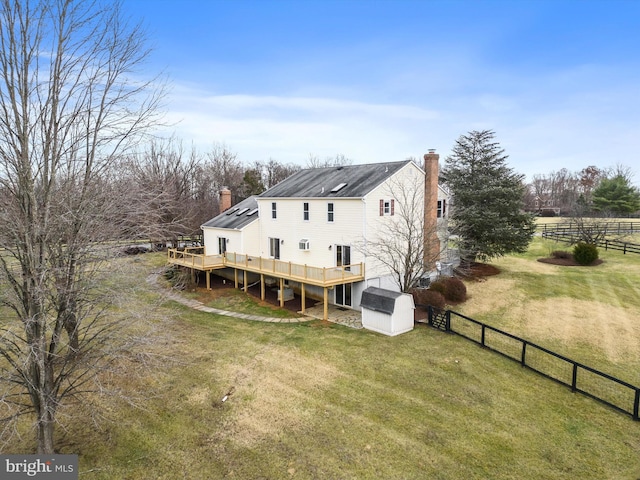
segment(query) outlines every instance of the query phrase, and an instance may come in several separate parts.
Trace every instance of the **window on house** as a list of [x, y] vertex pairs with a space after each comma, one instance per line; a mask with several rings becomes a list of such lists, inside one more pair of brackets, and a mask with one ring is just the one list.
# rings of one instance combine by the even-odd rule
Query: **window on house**
[[395, 204], [394, 199], [384, 200], [385, 199], [380, 199], [380, 216], [393, 216], [394, 214]]
[[270, 236], [269, 241], [269, 256], [275, 259], [279, 259], [280, 257], [280, 239], [278, 238], [271, 238]]
[[437, 205], [437, 217], [440, 218], [444, 217], [446, 213], [446, 201], [444, 200], [438, 200]]
[[276, 219], [277, 217], [277, 206], [276, 202], [272, 202], [271, 206], [272, 218], [272, 219]]
[[327, 206], [327, 221], [330, 222], [334, 222], [334, 203], [328, 203]]
[[222, 255], [223, 254], [227, 251], [227, 239], [222, 237], [218, 237], [218, 253]]
[[303, 205], [303, 220], [305, 221], [309, 221], [310, 217], [309, 210], [309, 204], [308, 202], [304, 202]]

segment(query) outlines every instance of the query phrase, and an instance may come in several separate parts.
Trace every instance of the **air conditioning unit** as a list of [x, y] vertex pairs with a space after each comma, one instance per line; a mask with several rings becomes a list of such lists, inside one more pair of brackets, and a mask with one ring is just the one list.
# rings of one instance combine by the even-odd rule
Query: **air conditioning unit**
[[309, 240], [307, 239], [301, 239], [299, 242], [299, 249], [302, 250], [308, 250], [310, 249]]

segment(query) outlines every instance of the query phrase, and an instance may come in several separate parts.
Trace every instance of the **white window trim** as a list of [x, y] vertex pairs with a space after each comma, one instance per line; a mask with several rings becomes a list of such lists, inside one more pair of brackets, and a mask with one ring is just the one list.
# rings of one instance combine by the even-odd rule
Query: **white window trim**
[[[335, 221], [335, 203], [331, 202], [327, 202], [327, 223], [334, 223]], [[331, 205], [331, 210], [330, 208]]]
[[[303, 221], [305, 222], [309, 222], [310, 220], [310, 203], [308, 202], [303, 202]], [[305, 208], [306, 205], [306, 210]]]

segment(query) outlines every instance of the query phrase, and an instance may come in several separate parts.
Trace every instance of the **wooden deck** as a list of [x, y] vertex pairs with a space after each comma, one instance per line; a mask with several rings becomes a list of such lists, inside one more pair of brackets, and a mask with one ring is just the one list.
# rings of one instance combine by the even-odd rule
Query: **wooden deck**
[[168, 249], [168, 263], [203, 271], [209, 271], [227, 267], [311, 285], [327, 287], [364, 280], [364, 267], [363, 263], [337, 267], [317, 267], [261, 257], [229, 252], [223, 255], [205, 255], [194, 251], [201, 251], [203, 247], [195, 247], [182, 250]]

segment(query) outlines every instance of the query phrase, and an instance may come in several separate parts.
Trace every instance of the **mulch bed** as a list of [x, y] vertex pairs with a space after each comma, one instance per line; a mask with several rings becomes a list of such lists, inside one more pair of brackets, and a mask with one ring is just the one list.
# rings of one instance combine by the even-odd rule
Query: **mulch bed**
[[[562, 258], [550, 257], [537, 259], [538, 262], [556, 265], [563, 266], [585, 266], [580, 264], [574, 260], [573, 255], [568, 258]], [[603, 263], [603, 259], [597, 259], [591, 264], [586, 266], [595, 266], [599, 265]]]

